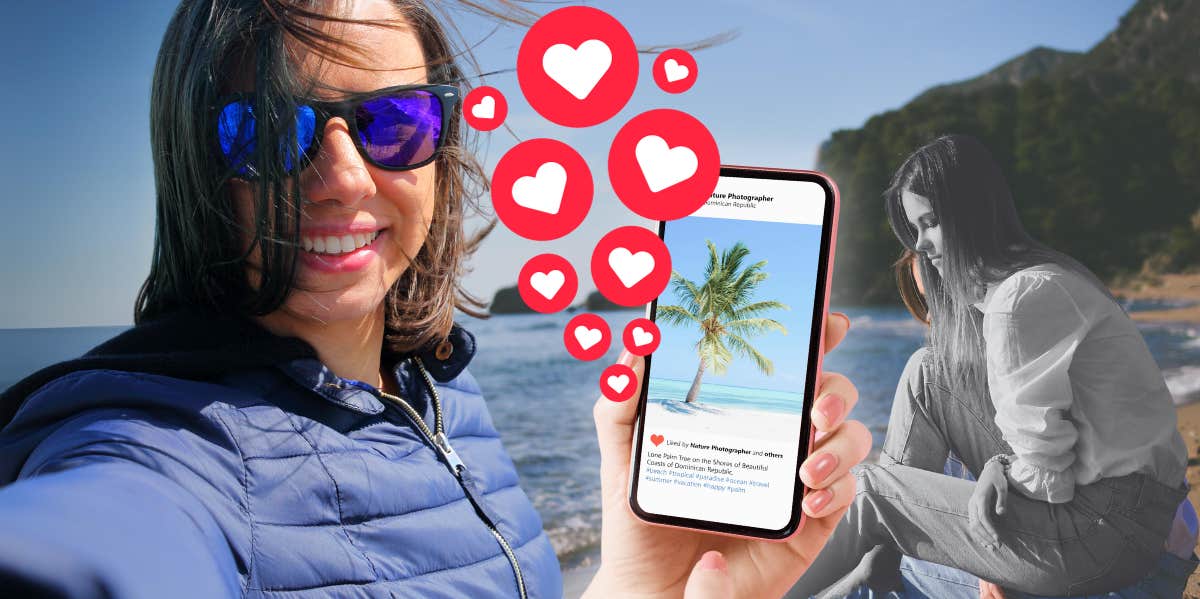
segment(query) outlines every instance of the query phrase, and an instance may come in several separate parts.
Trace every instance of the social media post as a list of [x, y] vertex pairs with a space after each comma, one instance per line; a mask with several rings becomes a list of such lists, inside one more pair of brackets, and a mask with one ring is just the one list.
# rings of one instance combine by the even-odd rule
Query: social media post
[[648, 374], [637, 496], [638, 507], [649, 513], [772, 530], [783, 529], [791, 519], [803, 421], [804, 402], [826, 193], [817, 183], [722, 177], [708, 202], [692, 216], [667, 223], [664, 238], [672, 257], [672, 276], [667, 288], [658, 298], [654, 319], [661, 337]]

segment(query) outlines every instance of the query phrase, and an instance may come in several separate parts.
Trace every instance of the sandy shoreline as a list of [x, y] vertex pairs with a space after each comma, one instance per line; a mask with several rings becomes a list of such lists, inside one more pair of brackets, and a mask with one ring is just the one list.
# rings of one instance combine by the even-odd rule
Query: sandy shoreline
[[[670, 402], [676, 409], [668, 409], [664, 403], [652, 401], [647, 403], [646, 422], [665, 429], [683, 429], [725, 437], [744, 437], [762, 439], [779, 439], [793, 436], [799, 428], [802, 416], [798, 414], [721, 406], [715, 406], [701, 402], [686, 405], [682, 402]], [[678, 409], [689, 409], [694, 413], [680, 413]]]
[[[1200, 402], [1179, 407], [1177, 411], [1178, 427], [1188, 449], [1188, 458], [1187, 479], [1190, 486], [1189, 499], [1200, 513]], [[1196, 572], [1190, 579], [1184, 596], [1189, 599], [1200, 599], [1200, 572]], [[1200, 551], [1199, 543], [1196, 551]]]
[[[1153, 283], [1130, 284], [1111, 288], [1113, 294], [1127, 299], [1138, 300], [1200, 301], [1200, 272], [1191, 274], [1170, 274], [1158, 276]], [[1171, 309], [1132, 312], [1130, 316], [1137, 321], [1176, 322], [1200, 323], [1200, 304], [1191, 306]]]

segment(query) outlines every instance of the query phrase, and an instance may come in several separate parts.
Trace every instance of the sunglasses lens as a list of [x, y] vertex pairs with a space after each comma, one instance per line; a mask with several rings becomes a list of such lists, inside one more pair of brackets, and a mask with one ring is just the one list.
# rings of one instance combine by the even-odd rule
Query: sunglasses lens
[[251, 176], [257, 173], [249, 162], [255, 147], [255, 121], [251, 105], [243, 100], [227, 104], [221, 111], [218, 121], [218, 138], [222, 153], [228, 165], [241, 176]]
[[295, 152], [284, 152], [285, 168], [291, 172], [297, 159], [303, 158], [312, 147], [316, 126], [316, 114], [311, 106], [301, 105], [297, 107], [296, 135], [297, 145]]
[[[236, 170], [238, 176], [246, 178], [256, 177], [259, 173], [252, 160], [256, 145], [255, 119], [253, 106], [248, 101], [234, 101], [222, 108], [218, 121], [218, 140], [224, 157], [228, 165]], [[281, 140], [280, 149], [286, 171], [291, 172], [296, 164], [312, 147], [316, 126], [316, 114], [310, 106], [302, 105], [298, 107], [296, 126], [297, 146], [293, 152], [287, 151], [285, 145]]]
[[360, 140], [368, 155], [377, 162], [388, 167], [402, 167], [415, 165], [429, 160], [440, 145], [442, 133], [442, 106], [437, 96], [427, 90], [410, 90], [365, 101], [357, 110], [355, 115]]

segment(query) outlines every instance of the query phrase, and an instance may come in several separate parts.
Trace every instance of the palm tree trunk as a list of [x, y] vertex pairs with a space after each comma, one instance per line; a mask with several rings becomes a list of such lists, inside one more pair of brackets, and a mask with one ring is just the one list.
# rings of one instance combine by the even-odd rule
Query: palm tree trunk
[[700, 389], [702, 377], [705, 370], [705, 362], [703, 358], [701, 358], [699, 367], [692, 383], [686, 396], [685, 403], [694, 403]]

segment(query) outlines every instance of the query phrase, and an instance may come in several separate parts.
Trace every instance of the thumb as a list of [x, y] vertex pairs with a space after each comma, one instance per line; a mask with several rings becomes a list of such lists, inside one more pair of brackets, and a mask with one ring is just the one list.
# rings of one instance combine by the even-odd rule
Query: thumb
[[687, 581], [684, 593], [684, 599], [727, 599], [733, 597], [734, 593], [733, 582], [728, 573], [726, 560], [720, 552], [714, 550], [705, 553], [694, 567]]
[[[593, 410], [601, 458], [602, 475], [602, 484], [616, 488], [623, 488], [626, 483], [625, 477], [628, 470], [638, 397], [636, 393], [631, 399], [623, 402], [614, 402], [602, 396], [597, 400]], [[636, 379], [630, 382], [640, 390], [644, 367], [644, 360], [623, 350], [617, 362], [630, 366], [634, 371]]]

